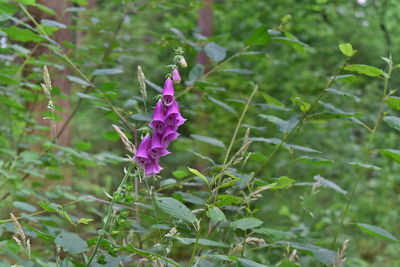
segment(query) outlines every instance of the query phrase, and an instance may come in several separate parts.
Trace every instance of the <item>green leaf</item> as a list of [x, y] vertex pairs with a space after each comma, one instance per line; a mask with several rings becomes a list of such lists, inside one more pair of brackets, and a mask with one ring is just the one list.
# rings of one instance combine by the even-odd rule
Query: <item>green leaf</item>
[[316, 157], [302, 156], [298, 158], [299, 161], [303, 163], [309, 164], [320, 165], [330, 165], [334, 163], [334, 161], [324, 158]]
[[32, 31], [28, 29], [22, 29], [16, 26], [12, 26], [10, 27], [1, 29], [7, 34], [9, 38], [15, 41], [26, 42], [38, 42], [46, 40], [40, 36]]
[[63, 248], [64, 251], [74, 254], [78, 254], [86, 251], [87, 247], [87, 245], [85, 241], [80, 238], [77, 234], [69, 232], [63, 232], [57, 236], [55, 240], [55, 243]]
[[84, 6], [88, 5], [88, 1], [86, 0], [73, 0], [71, 1], [77, 4], [77, 5]]
[[309, 47], [306, 43], [302, 42], [296, 38], [296, 37], [291, 34], [287, 33], [287, 35], [290, 37], [274, 37], [271, 39], [280, 43], [286, 44], [291, 46], [297, 51], [303, 54], [307, 51], [304, 49]]
[[242, 201], [243, 200], [239, 197], [231, 195], [218, 195], [216, 204], [218, 207], [222, 207], [228, 205], [236, 205], [241, 203]]
[[400, 164], [400, 150], [388, 149], [383, 149], [379, 150], [379, 152], [386, 157], [395, 161]]
[[372, 66], [360, 64], [355, 64], [351, 65], [348, 65], [344, 67], [344, 70], [353, 71], [362, 74], [372, 77], [384, 76], [385, 72], [380, 69]]
[[378, 171], [382, 169], [381, 168], [371, 164], [367, 164], [359, 162], [350, 162], [347, 164], [354, 166], [358, 168], [362, 168], [374, 170]]
[[225, 214], [222, 211], [222, 210], [215, 206], [212, 207], [207, 210], [206, 214], [208, 218], [209, 217], [212, 221], [217, 222], [227, 221]]
[[230, 227], [234, 229], [240, 229], [244, 231], [244, 230], [251, 229], [255, 228], [261, 225], [264, 222], [257, 218], [251, 217], [247, 217], [234, 221], [230, 223]]
[[96, 69], [93, 73], [94, 76], [107, 75], [113, 75], [123, 73], [123, 70], [118, 68], [107, 68], [105, 69]]
[[204, 49], [208, 57], [217, 62], [219, 62], [223, 60], [225, 58], [226, 54], [226, 50], [215, 43], [213, 42], [207, 44]]
[[52, 9], [44, 5], [37, 3], [36, 6], [38, 9], [46, 13], [56, 17], [57, 15], [57, 13]]
[[[202, 238], [199, 238], [198, 243], [201, 245], [205, 246], [222, 247], [228, 247], [227, 245], [221, 242], [210, 240]], [[179, 241], [181, 243], [186, 245], [195, 244], [197, 239], [196, 238], [192, 238], [176, 237], [175, 239]]]
[[296, 236], [295, 234], [291, 232], [281, 231], [273, 229], [267, 228], [261, 227], [263, 228], [258, 228], [253, 230], [254, 232], [265, 235], [269, 238], [272, 238], [278, 240], [288, 240], [296, 238]]
[[79, 84], [85, 87], [90, 85], [89, 83], [82, 79], [78, 77], [74, 76], [67, 75], [67, 79], [72, 82]]
[[352, 94], [335, 89], [329, 88], [327, 89], [326, 90], [326, 91], [332, 94], [338, 95], [340, 96], [344, 96], [352, 98], [354, 101], [359, 102], [360, 102], [360, 98]]
[[282, 189], [286, 189], [292, 186], [292, 184], [296, 181], [286, 176], [282, 176], [280, 177], [279, 177], [278, 181], [273, 183], [269, 185], [271, 190]]
[[188, 175], [188, 173], [184, 170], [176, 170], [172, 172], [173, 176], [177, 178], [177, 179], [181, 179], [187, 177]]
[[74, 144], [77, 150], [82, 151], [86, 151], [92, 148], [92, 144], [88, 142], [78, 142]]
[[324, 178], [319, 175], [315, 175], [317, 176], [314, 176], [314, 180], [319, 184], [326, 187], [330, 188], [342, 194], [347, 194], [347, 192], [340, 187], [338, 185], [331, 181]]
[[290, 98], [294, 106], [298, 106], [302, 112], [307, 112], [311, 108], [311, 104], [303, 100], [301, 97], [297, 96], [291, 96], [291, 98]]
[[201, 64], [197, 64], [190, 70], [189, 75], [189, 82], [192, 84], [199, 79], [203, 75], [204, 71], [204, 65]]
[[50, 241], [54, 242], [55, 238], [55, 237], [47, 233], [43, 232], [28, 224], [26, 224], [23, 226], [33, 231], [43, 240]]
[[193, 223], [196, 221], [196, 217], [193, 214], [190, 209], [187, 208], [184, 204], [173, 198], [169, 197], [156, 197], [155, 201], [157, 206], [161, 209], [160, 210], [174, 218], [180, 219], [184, 221], [189, 223]]
[[327, 110], [334, 115], [344, 115], [342, 116], [347, 117], [356, 116], [357, 114], [353, 112], [347, 112], [342, 110], [338, 108], [332, 104], [330, 103], [326, 103], [322, 101], [317, 102], [324, 107]]
[[[174, 198], [180, 201], [184, 202], [188, 202], [193, 204], [202, 206], [206, 204], [205, 203], [204, 199], [193, 194], [185, 192], [176, 191], [173, 195]], [[164, 181], [166, 181], [165, 179]]]
[[330, 266], [334, 265], [338, 262], [337, 253], [334, 251], [321, 247], [309, 244], [298, 243], [296, 242], [290, 242], [284, 241], [282, 242], [277, 242], [277, 244], [282, 244], [285, 248], [289, 246], [298, 250], [305, 251], [310, 253], [319, 261], [326, 265]]
[[268, 33], [268, 28], [265, 26], [261, 26], [257, 28], [256, 28], [248, 38], [248, 39], [245, 40], [245, 45], [266, 45], [270, 42], [271, 38], [269, 34]]
[[225, 148], [225, 146], [223, 142], [217, 139], [211, 137], [198, 135], [194, 134], [191, 134], [191, 137], [196, 140], [210, 144], [218, 147]]
[[347, 57], [351, 57], [356, 53], [356, 49], [355, 51], [350, 43], [345, 43], [343, 44], [339, 44], [339, 48], [342, 53]]
[[[118, 267], [121, 261], [121, 257], [117, 255], [112, 255], [104, 251], [100, 250], [99, 250], [96, 255], [93, 261], [90, 265], [90, 267]], [[64, 264], [60, 266], [66, 267], [68, 266], [69, 267], [69, 265], [64, 265]], [[78, 266], [82, 267], [84, 266], [76, 265], [74, 266]]]
[[61, 29], [65, 29], [68, 27], [64, 24], [53, 20], [46, 19], [42, 19], [41, 22], [42, 24], [46, 26], [55, 27]]
[[376, 237], [386, 240], [398, 243], [400, 243], [399, 239], [394, 236], [385, 230], [379, 227], [372, 225], [360, 223], [357, 223], [356, 226], [358, 227], [364, 232]]
[[387, 98], [386, 101], [389, 107], [395, 110], [400, 110], [400, 97], [395, 96], [391, 96]]
[[76, 95], [80, 98], [82, 98], [92, 100], [101, 101], [101, 99], [97, 97], [87, 94], [79, 92], [77, 92]]
[[399, 131], [400, 131], [400, 119], [399, 117], [391, 116], [385, 116], [384, 118], [383, 116], [383, 121], [384, 121], [391, 127]]
[[242, 258], [238, 258], [238, 261], [237, 259], [238, 266], [243, 267], [267, 267], [267, 265], [257, 263], [257, 262], [247, 259], [243, 258]]
[[244, 69], [224, 69], [223, 72], [235, 73], [245, 75], [251, 75], [256, 73], [250, 70]]
[[18, 201], [14, 201], [12, 204], [15, 208], [29, 212], [31, 212], [31, 213], [36, 211], [37, 210], [33, 205], [23, 202]]
[[120, 139], [119, 135], [114, 131], [108, 131], [106, 132], [105, 132], [101, 135], [107, 140], [112, 141], [116, 141]]
[[57, 213], [64, 217], [71, 225], [75, 226], [75, 222], [73, 220], [67, 212], [67, 211], [64, 210], [62, 206], [59, 205], [57, 211]]
[[188, 167], [188, 170], [192, 173], [200, 178], [208, 185], [209, 185], [209, 182], [207, 178], [197, 170], [192, 168]]
[[127, 247], [123, 248], [129, 251], [137, 254], [148, 259], [153, 260], [161, 259], [173, 265], [174, 266], [180, 267], [180, 265], [176, 262], [173, 260], [157, 254], [153, 252], [145, 251], [134, 247], [129, 244], [127, 244]]
[[290, 119], [286, 121], [287, 120], [283, 120], [275, 116], [262, 114], [259, 114], [260, 117], [266, 119], [270, 122], [277, 125], [280, 132], [281, 131], [283, 133], [288, 133], [292, 131], [296, 126], [298, 122], [299, 121], [297, 116], [296, 115], [294, 116]]
[[36, 0], [17, 0], [20, 2], [27, 5], [35, 5], [36, 4]]
[[8, 15], [12, 15], [17, 12], [18, 9], [17, 9], [16, 5], [4, 2], [0, 2], [0, 15], [2, 12], [8, 14]]
[[149, 80], [146, 79], [145, 82], [147, 84], [152, 88], [158, 92], [162, 93], [163, 89], [163, 88], [157, 85]]
[[37, 204], [43, 209], [49, 212], [57, 212], [58, 205], [54, 203], [52, 203], [45, 201], [38, 201]]
[[279, 267], [301, 267], [301, 265], [297, 264], [299, 263], [288, 261], [290, 260], [284, 259], [286, 260], [281, 261], [279, 265], [276, 266]]
[[273, 105], [277, 106], [284, 107], [284, 106], [280, 101], [265, 93], [261, 93], [261, 94], [267, 103]]
[[224, 179], [222, 185], [221, 183], [218, 187], [219, 189], [229, 187], [237, 184], [237, 183], [240, 179], [243, 183], [247, 183], [240, 178], [228, 172], [225, 174], [232, 178], [233, 179]]
[[236, 115], [237, 115], [237, 112], [231, 107], [225, 103], [214, 98], [210, 96], [207, 96], [211, 101], [220, 106], [226, 110]]
[[93, 221], [94, 221], [94, 219], [82, 218], [79, 219], [77, 224], [88, 224]]

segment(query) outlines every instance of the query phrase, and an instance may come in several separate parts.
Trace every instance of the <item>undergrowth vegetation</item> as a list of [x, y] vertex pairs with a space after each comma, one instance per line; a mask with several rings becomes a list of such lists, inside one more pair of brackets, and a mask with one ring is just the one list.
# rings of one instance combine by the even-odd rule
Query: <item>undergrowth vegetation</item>
[[[282, 267], [317, 266], [399, 266], [399, 165], [400, 98], [397, 91], [399, 69], [395, 12], [400, 6], [396, 1], [245, 1], [216, 1], [211, 5], [201, 1], [131, 1], [127, 0], [95, 1], [91, 7], [86, 0], [62, 0], [66, 4], [59, 12], [40, 0], [7, 0], [0, 2], [0, 122], [0, 266], [278, 266]], [[213, 36], [203, 36], [197, 23], [198, 12], [209, 7], [214, 15]]]

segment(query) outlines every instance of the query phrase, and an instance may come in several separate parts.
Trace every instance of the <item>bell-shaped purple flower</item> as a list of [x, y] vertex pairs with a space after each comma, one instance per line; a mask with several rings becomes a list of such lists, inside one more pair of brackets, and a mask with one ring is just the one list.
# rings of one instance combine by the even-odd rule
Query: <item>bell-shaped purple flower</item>
[[150, 148], [151, 143], [151, 139], [149, 134], [147, 134], [142, 140], [138, 147], [137, 152], [134, 158], [137, 163], [142, 167], [143, 167], [150, 162], [150, 157], [148, 152]]
[[156, 105], [153, 113], [153, 117], [152, 120], [149, 125], [153, 128], [156, 133], [161, 134], [164, 132], [166, 126], [164, 120], [164, 106], [161, 100], [159, 100]]
[[162, 137], [162, 142], [165, 147], [168, 147], [171, 142], [177, 138], [180, 135], [177, 131], [176, 133], [177, 127], [168, 126], [165, 130]]
[[174, 90], [172, 78], [168, 77], [165, 82], [164, 84], [162, 96], [165, 104], [166, 106], [170, 106], [174, 100]]
[[157, 133], [153, 133], [153, 135], [151, 141], [151, 145], [148, 151], [149, 157], [153, 159], [157, 159], [170, 153], [166, 148], [166, 147], [162, 142], [162, 135], [161, 135]]
[[181, 81], [181, 79], [178, 69], [174, 68], [176, 69], [173, 69], [172, 74], [172, 78], [174, 83], [180, 83]]
[[155, 175], [159, 173], [163, 168], [159, 165], [158, 160], [152, 159], [151, 159], [148, 164], [145, 165], [145, 172], [146, 176]]
[[176, 100], [174, 100], [169, 107], [166, 108], [166, 111], [164, 121], [167, 126], [179, 126], [183, 124], [186, 120], [186, 119], [182, 117], [180, 113], [179, 106]]

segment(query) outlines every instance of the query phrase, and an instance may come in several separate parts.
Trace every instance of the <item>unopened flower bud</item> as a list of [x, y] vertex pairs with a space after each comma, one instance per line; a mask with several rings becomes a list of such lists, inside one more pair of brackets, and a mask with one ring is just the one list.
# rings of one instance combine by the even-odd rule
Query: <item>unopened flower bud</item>
[[173, 82], [176, 83], [180, 83], [181, 81], [181, 79], [178, 69], [174, 68], [176, 69], [173, 69], [172, 76]]
[[184, 57], [182, 55], [179, 60], [179, 65], [180, 63], [181, 67], [186, 68], [187, 67], [187, 63]]

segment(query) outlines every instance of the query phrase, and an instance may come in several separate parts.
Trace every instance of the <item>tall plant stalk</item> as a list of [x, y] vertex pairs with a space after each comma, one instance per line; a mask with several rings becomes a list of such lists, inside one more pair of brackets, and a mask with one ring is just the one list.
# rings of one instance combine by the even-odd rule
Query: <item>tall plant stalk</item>
[[[384, 88], [382, 97], [378, 113], [375, 119], [374, 125], [369, 135], [368, 142], [363, 154], [364, 154], [363, 163], [369, 163], [370, 153], [376, 133], [379, 126], [382, 120], [385, 106], [385, 101], [388, 95], [388, 87], [390, 76], [393, 70], [393, 66], [391, 60], [388, 65], [388, 75], [384, 77]], [[342, 214], [340, 221], [339, 227], [331, 244], [331, 248], [334, 249], [339, 235], [343, 229], [344, 223], [350, 209], [352, 203], [354, 199], [357, 187], [362, 177], [364, 177], [367, 168], [361, 168], [358, 173], [353, 185], [352, 186], [349, 198], [347, 198], [347, 202]]]
[[120, 194], [128, 178], [133, 167], [133, 163], [130, 163], [122, 180], [116, 192], [113, 193], [112, 201], [109, 205], [106, 217], [106, 221], [103, 227], [98, 240], [86, 266], [89, 267], [95, 256], [104, 237], [108, 227], [111, 220], [111, 216], [116, 199], [116, 196]]
[[[229, 145], [224, 158], [222, 169], [218, 176], [214, 177], [213, 185], [215, 185], [215, 189], [211, 192], [210, 197], [207, 202], [213, 204], [218, 193], [219, 184], [222, 179], [223, 174], [226, 167], [227, 162], [234, 143], [236, 139], [239, 129], [246, 114], [252, 100], [258, 89], [258, 85], [254, 85], [253, 90], [248, 99], [243, 110], [236, 126]], [[198, 250], [199, 246], [199, 241], [201, 234], [200, 223], [199, 225], [199, 229], [197, 229], [196, 241], [193, 248], [190, 260], [188, 266], [192, 266]], [[206, 211], [205, 213], [204, 211], [200, 222], [205, 220]]]
[[271, 160], [280, 150], [285, 144], [286, 141], [299, 129], [300, 129], [304, 121], [325, 94], [329, 88], [333, 85], [337, 78], [340, 74], [345, 66], [347, 65], [351, 57], [348, 57], [334, 75], [327, 83], [323, 90], [319, 93], [317, 97], [312, 103], [307, 111], [305, 111], [299, 120], [290, 132], [286, 135], [284, 137], [280, 143], [275, 148], [267, 158], [262, 164], [259, 169], [255, 172], [255, 176], [259, 175], [265, 168]]

